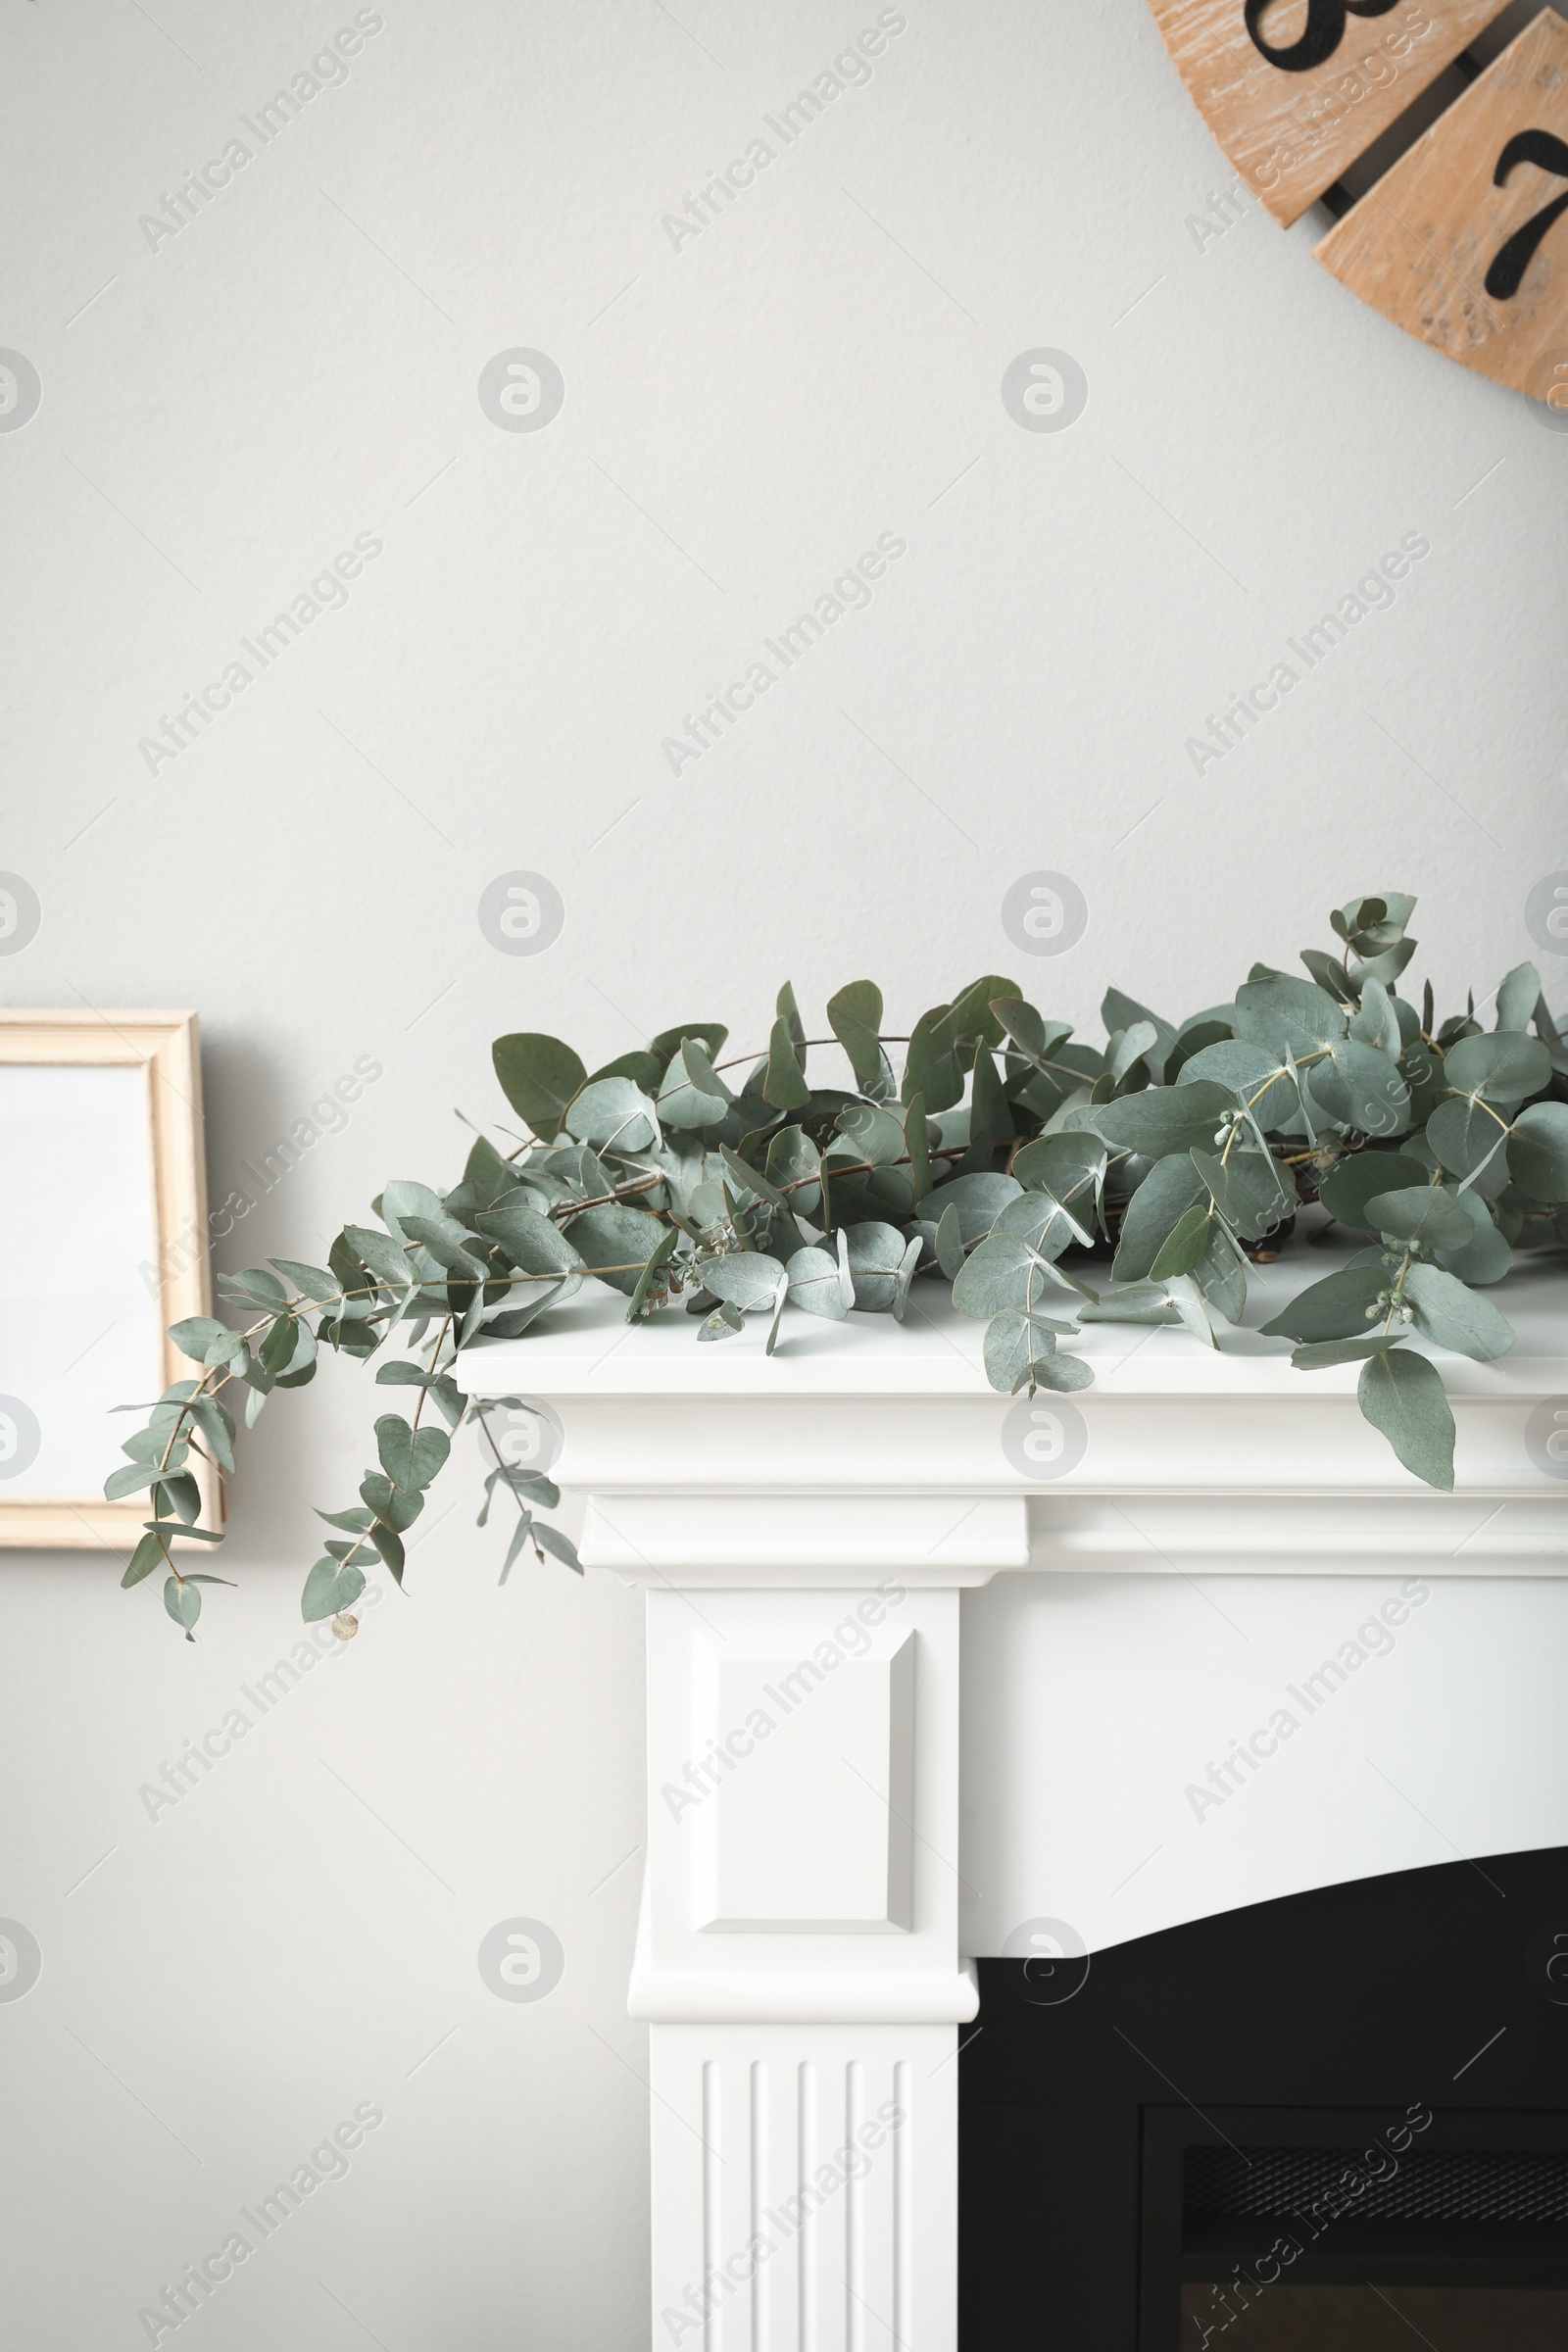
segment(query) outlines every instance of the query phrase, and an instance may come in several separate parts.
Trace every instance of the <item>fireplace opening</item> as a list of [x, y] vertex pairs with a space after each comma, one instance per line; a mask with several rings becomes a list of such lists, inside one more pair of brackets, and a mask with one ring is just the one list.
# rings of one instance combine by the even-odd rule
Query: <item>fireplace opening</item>
[[1568, 1849], [1547, 1849], [1392, 1875], [1249, 1907], [1106, 1948], [1076, 1964], [980, 1960], [981, 2007], [959, 2056], [959, 2343], [962, 2352], [1034, 2339], [1068, 2352], [1568, 2352]]
[[1211, 2334], [1212, 2310], [1207, 2293], [1195, 2287], [1183, 2288], [1183, 2345], [1223, 2344], [1229, 2352], [1418, 2352], [1422, 2341], [1442, 2352], [1561, 2352], [1568, 2339], [1568, 2290], [1458, 2288], [1379, 2287], [1369, 2282], [1359, 2286], [1283, 2285], [1222, 2334]]
[[1424, 2336], [1442, 2352], [1559, 2352], [1568, 2342], [1568, 2118], [1499, 2112], [1437, 2113], [1418, 2100], [1400, 2112], [1298, 2110], [1146, 2108], [1143, 2117], [1141, 2269], [1144, 2341], [1216, 2352], [1377, 2352], [1404, 2337], [1406, 2351]]

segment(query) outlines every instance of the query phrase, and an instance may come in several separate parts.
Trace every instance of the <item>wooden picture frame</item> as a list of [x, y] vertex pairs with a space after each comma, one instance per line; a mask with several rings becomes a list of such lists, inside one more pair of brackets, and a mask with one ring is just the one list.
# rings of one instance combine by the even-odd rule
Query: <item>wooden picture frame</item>
[[[197, 1018], [190, 1012], [82, 1009], [0, 1009], [0, 1547], [132, 1548], [152, 1509], [146, 1493], [106, 1502], [103, 1478], [125, 1461], [121, 1442], [142, 1423], [132, 1414], [111, 1420], [114, 1405], [145, 1403], [195, 1369], [168, 1337], [168, 1325], [211, 1309]], [[222, 1483], [211, 1463], [192, 1460], [201, 1490], [203, 1524], [221, 1525]]]

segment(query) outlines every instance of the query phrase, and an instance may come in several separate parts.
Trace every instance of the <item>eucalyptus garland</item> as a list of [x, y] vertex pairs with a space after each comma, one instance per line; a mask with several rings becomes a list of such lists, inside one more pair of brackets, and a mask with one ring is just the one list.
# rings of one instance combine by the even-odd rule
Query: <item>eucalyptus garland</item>
[[[1359, 1407], [1418, 1479], [1451, 1490], [1454, 1424], [1439, 1371], [1411, 1335], [1484, 1362], [1503, 1354], [1516, 1335], [1488, 1297], [1520, 1250], [1568, 1244], [1568, 1053], [1531, 965], [1514, 968], [1495, 991], [1495, 1027], [1400, 996], [1414, 900], [1393, 892], [1352, 900], [1330, 916], [1340, 952], [1302, 951], [1307, 979], [1256, 963], [1233, 999], [1174, 1023], [1113, 988], [1103, 998], [1102, 1048], [1038, 1010], [1009, 979], [987, 975], [891, 1036], [874, 983], [852, 981], [827, 1002], [828, 1038], [807, 1040], [791, 986], [782, 988], [766, 1051], [725, 1057], [722, 1024], [686, 1021], [591, 1073], [565, 1042], [526, 1032], [494, 1043], [495, 1073], [523, 1132], [476, 1140], [452, 1190], [393, 1180], [371, 1205], [376, 1223], [344, 1225], [322, 1267], [282, 1257], [220, 1280], [229, 1319], [188, 1318], [172, 1335], [198, 1370], [168, 1388], [105, 1487], [111, 1498], [148, 1489], [152, 1514], [122, 1582], [132, 1586], [162, 1568], [167, 1611], [190, 1639], [210, 1578], [176, 1563], [175, 1540], [222, 1541], [203, 1527], [193, 1455], [232, 1471], [236, 1405], [252, 1427], [273, 1391], [308, 1385], [324, 1349], [378, 1362], [377, 1383], [415, 1394], [375, 1422], [376, 1458], [350, 1508], [318, 1514], [333, 1533], [304, 1582], [303, 1615], [350, 1638], [367, 1565], [379, 1558], [402, 1585], [406, 1540], [464, 1422], [476, 1423], [491, 1457], [480, 1525], [501, 1492], [515, 1511], [501, 1581], [525, 1547], [579, 1568], [572, 1543], [544, 1516], [561, 1498], [548, 1477], [507, 1461], [490, 1421], [516, 1398], [470, 1399], [459, 1376], [476, 1350], [525, 1336], [590, 1280], [623, 1294], [631, 1323], [672, 1310], [696, 1317], [699, 1342], [724, 1342], [760, 1315], [771, 1354], [787, 1309], [836, 1321], [855, 1311], [904, 1316], [916, 1281], [949, 1284], [957, 1310], [986, 1320], [984, 1368], [1001, 1393], [1082, 1390], [1094, 1373], [1065, 1343], [1090, 1321], [1181, 1325], [1207, 1347], [1246, 1310], [1249, 1261], [1277, 1256], [1301, 1206], [1314, 1203], [1359, 1244], [1346, 1265], [1301, 1289], [1262, 1329], [1288, 1343], [1301, 1371], [1359, 1360]], [[834, 1048], [836, 1084], [808, 1077], [810, 1053]]]

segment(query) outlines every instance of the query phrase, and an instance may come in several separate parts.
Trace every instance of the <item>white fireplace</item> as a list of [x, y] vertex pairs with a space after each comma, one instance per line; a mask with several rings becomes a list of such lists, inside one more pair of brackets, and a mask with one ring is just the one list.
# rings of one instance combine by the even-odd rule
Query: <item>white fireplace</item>
[[[554, 1477], [587, 1501], [583, 1559], [646, 1587], [648, 1611], [648, 1845], [630, 2010], [652, 2027], [653, 2346], [718, 2352], [952, 2352], [957, 2340], [957, 2049], [977, 2011], [975, 1959], [1107, 1946], [1270, 1897], [1463, 1856], [1568, 1843], [1568, 1482], [1552, 1434], [1568, 1428], [1568, 1362], [1544, 1281], [1522, 1276], [1497, 1295], [1520, 1339], [1499, 1363], [1445, 1362], [1458, 1427], [1456, 1493], [1421, 1488], [1357, 1413], [1353, 1366], [1303, 1377], [1281, 1346], [1244, 1331], [1211, 1353], [1183, 1332], [1096, 1326], [1083, 1337], [1097, 1384], [1072, 1397], [1000, 1398], [980, 1367], [981, 1329], [916, 1288], [908, 1320], [787, 1318], [779, 1351], [763, 1356], [764, 1318], [712, 1347], [679, 1313], [628, 1330], [617, 1300], [579, 1298], [529, 1339], [483, 1352], [474, 1387], [541, 1401], [564, 1432]], [[1258, 1277], [1256, 1320], [1306, 1276], [1300, 1261]]]

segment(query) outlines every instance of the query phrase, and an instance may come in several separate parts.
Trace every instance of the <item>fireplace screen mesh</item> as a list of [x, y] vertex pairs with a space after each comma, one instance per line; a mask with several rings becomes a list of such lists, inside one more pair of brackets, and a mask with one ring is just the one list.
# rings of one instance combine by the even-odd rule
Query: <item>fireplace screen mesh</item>
[[[1568, 2222], [1568, 2151], [1430, 2150], [1404, 2154], [1390, 2178], [1372, 2180], [1359, 2149], [1321, 2147], [1188, 2147], [1185, 2160], [1185, 2204], [1189, 2221], [1284, 2218], [1318, 2205], [1358, 2218], [1551, 2225]], [[1348, 2183], [1365, 2182], [1359, 2193], [1347, 2194]]]

